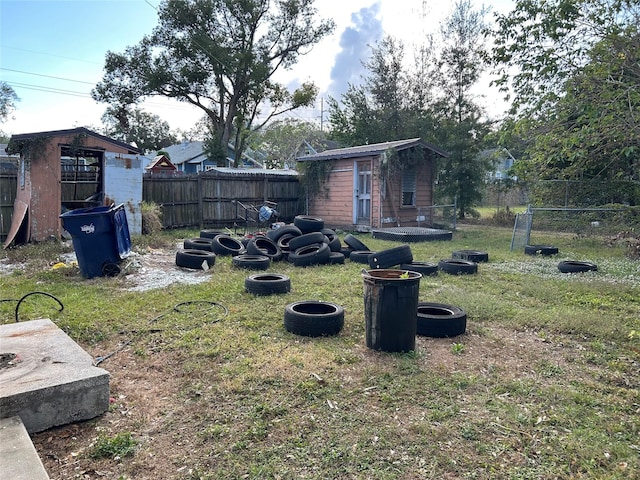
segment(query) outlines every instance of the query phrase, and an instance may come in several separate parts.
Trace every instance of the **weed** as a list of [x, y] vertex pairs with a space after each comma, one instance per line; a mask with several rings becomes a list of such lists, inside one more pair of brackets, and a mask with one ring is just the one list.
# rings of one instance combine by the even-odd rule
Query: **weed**
[[94, 459], [108, 458], [115, 459], [120, 459], [134, 454], [137, 443], [130, 432], [123, 432], [110, 437], [103, 433], [100, 434], [90, 451], [89, 456]]
[[451, 347], [451, 351], [454, 355], [458, 355], [462, 354], [465, 350], [465, 345], [461, 343], [453, 343]]

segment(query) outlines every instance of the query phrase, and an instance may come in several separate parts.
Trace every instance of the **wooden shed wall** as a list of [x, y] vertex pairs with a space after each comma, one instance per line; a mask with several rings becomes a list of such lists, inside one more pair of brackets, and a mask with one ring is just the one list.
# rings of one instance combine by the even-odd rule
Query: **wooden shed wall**
[[[366, 157], [364, 158], [350, 158], [333, 161], [333, 166], [326, 182], [326, 194], [320, 193], [310, 203], [309, 214], [323, 219], [326, 225], [336, 228], [353, 228], [354, 174], [354, 163], [361, 164], [369, 161], [372, 173], [370, 220], [366, 226], [375, 228], [395, 226], [411, 226], [424, 225], [425, 221], [429, 223], [430, 207], [433, 203], [432, 175], [433, 163], [432, 159], [426, 159], [418, 165], [416, 175], [416, 206], [402, 207], [402, 175], [400, 171], [385, 187], [386, 191], [381, 195], [380, 173], [378, 167], [377, 157]], [[427, 217], [420, 222], [416, 219], [420, 215]]]
[[31, 190], [31, 197], [29, 202], [30, 214], [30, 236], [32, 240], [39, 241], [45, 240], [52, 236], [58, 238], [60, 233], [60, 223], [59, 216], [61, 212], [61, 174], [60, 149], [56, 141], [52, 139], [43, 146], [42, 152], [25, 163], [25, 168], [30, 176]]
[[327, 227], [344, 227], [353, 225], [354, 159], [346, 159], [334, 160], [329, 175], [325, 184], [326, 189], [314, 198], [310, 200], [309, 207], [309, 215], [323, 219]]
[[61, 212], [61, 152], [62, 146], [75, 144], [87, 149], [109, 151], [117, 153], [127, 153], [128, 149], [101, 139], [89, 136], [81, 137], [74, 135], [60, 135], [47, 138], [43, 143], [42, 150], [32, 158], [28, 163], [31, 186], [30, 214], [31, 240], [40, 241], [53, 237], [59, 237], [62, 230], [59, 216]]
[[9, 231], [11, 224], [16, 193], [17, 183], [17, 177], [14, 171], [9, 173], [0, 171], [0, 241], [4, 241], [6, 235]]
[[[382, 203], [382, 227], [387, 226], [416, 226], [419, 224], [424, 225], [425, 221], [430, 224], [431, 207], [433, 204], [433, 160], [427, 159], [417, 166], [416, 179], [416, 199], [415, 206], [402, 206], [402, 173], [398, 173], [390, 184], [385, 197]], [[417, 221], [418, 214], [427, 217], [420, 222]]]

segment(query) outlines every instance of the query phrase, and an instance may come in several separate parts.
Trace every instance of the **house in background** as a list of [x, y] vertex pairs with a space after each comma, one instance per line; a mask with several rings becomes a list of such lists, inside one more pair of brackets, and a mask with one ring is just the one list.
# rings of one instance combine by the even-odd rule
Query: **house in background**
[[177, 167], [164, 155], [157, 155], [151, 162], [150, 164], [145, 167], [145, 173], [153, 175], [153, 174], [160, 175], [172, 175], [177, 173]]
[[508, 178], [512, 180], [517, 180], [517, 177], [509, 175], [509, 169], [515, 164], [515, 159], [506, 148], [494, 148], [481, 151], [478, 155], [484, 159], [489, 158], [493, 164], [493, 168], [488, 174], [488, 179], [491, 181], [500, 180], [504, 180]]
[[[176, 167], [178, 171], [189, 174], [193, 174], [207, 171], [217, 166], [215, 162], [209, 159], [204, 149], [204, 142], [200, 141], [188, 141], [186, 140], [181, 143], [161, 149], [168, 154], [170, 160]], [[243, 151], [241, 167], [246, 168], [250, 168], [255, 167], [260, 168], [264, 167], [263, 155], [259, 152], [255, 152], [249, 149]], [[235, 150], [232, 144], [229, 144], [227, 150], [227, 158], [226, 167], [233, 167], [235, 160]]]
[[216, 166], [215, 162], [208, 159], [204, 149], [202, 141], [183, 141], [182, 143], [163, 148], [162, 150], [168, 154], [170, 160], [179, 171], [185, 173], [197, 173]]
[[308, 215], [320, 217], [331, 227], [365, 231], [376, 228], [430, 224], [431, 210], [433, 203], [433, 183], [436, 158], [449, 156], [445, 151], [418, 138], [330, 150], [297, 158], [297, 162], [329, 162], [329, 171], [323, 189], [312, 198], [308, 199]]

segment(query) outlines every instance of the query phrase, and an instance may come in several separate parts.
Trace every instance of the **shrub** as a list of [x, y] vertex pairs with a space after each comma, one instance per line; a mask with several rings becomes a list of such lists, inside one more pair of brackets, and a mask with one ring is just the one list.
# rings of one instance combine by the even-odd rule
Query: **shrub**
[[162, 215], [160, 206], [151, 202], [142, 202], [141, 208], [142, 216], [142, 234], [153, 234], [162, 231], [163, 227], [161, 219]]

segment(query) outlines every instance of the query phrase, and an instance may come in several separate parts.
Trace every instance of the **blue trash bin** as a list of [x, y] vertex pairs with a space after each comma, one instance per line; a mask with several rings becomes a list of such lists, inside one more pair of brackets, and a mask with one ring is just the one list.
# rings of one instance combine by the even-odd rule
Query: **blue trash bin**
[[71, 236], [81, 274], [86, 278], [117, 275], [120, 271], [119, 262], [130, 254], [131, 240], [124, 205], [115, 206], [105, 206], [71, 210], [60, 215], [64, 228]]

